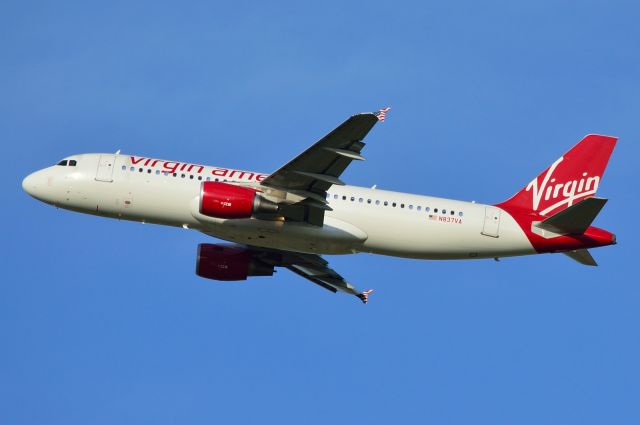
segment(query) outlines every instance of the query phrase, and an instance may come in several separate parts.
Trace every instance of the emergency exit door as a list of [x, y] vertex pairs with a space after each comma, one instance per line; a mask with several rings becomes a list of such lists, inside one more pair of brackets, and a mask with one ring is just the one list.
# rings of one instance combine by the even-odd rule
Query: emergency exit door
[[482, 234], [488, 236], [497, 238], [499, 235], [499, 230], [501, 211], [499, 208], [494, 207], [490, 206], [485, 206], [485, 214], [483, 227]]
[[108, 154], [106, 155], [102, 155], [100, 156], [96, 175], [95, 180], [99, 181], [108, 182], [113, 182], [113, 175], [115, 158], [115, 154]]

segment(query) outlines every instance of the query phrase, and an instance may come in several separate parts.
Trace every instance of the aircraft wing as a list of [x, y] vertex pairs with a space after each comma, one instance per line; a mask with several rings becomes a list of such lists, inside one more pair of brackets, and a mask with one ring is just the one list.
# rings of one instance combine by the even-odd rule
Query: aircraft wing
[[384, 109], [377, 113], [365, 113], [354, 115], [299, 155], [263, 180], [262, 185], [291, 194], [298, 199], [295, 203], [286, 207], [282, 211], [286, 219], [297, 221], [304, 221], [319, 226], [323, 224], [324, 210], [331, 210], [326, 204], [326, 191], [333, 185], [345, 185], [339, 178], [342, 173], [353, 160], [364, 160], [360, 153], [365, 145], [362, 141], [372, 128], [379, 120], [383, 120], [388, 109]]
[[291, 271], [320, 286], [335, 293], [338, 291], [344, 292], [358, 297], [366, 304], [368, 300], [368, 295], [373, 291], [369, 290], [361, 292], [356, 289], [339, 274], [328, 266], [328, 262], [318, 255], [310, 254], [292, 253], [286, 252], [285, 256], [291, 257], [291, 261], [284, 266]]
[[199, 244], [198, 251], [196, 273], [205, 278], [224, 281], [233, 280], [243, 280], [251, 276], [269, 276], [273, 275], [275, 267], [284, 267], [304, 278], [334, 293], [339, 291], [356, 296], [366, 304], [368, 300], [368, 296], [372, 291], [359, 291], [334, 270], [330, 268], [328, 262], [318, 255], [232, 244], [225, 243], [223, 244]]

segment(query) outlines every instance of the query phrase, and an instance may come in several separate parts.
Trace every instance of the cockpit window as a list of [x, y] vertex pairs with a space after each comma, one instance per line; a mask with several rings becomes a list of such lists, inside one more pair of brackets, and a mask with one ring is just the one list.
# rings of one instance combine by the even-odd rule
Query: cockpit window
[[61, 161], [56, 165], [63, 166], [67, 166], [68, 161], [67, 160], [63, 160]]
[[75, 160], [69, 160], [68, 165], [71, 166], [75, 166], [77, 165], [77, 161]]

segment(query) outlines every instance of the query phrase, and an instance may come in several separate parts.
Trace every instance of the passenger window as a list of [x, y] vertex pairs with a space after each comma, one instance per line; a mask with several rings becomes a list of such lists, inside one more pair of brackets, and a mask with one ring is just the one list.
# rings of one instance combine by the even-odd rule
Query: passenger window
[[342, 196], [342, 200], [346, 200], [348, 198], [346, 196]]
[[425, 212], [429, 212], [430, 211], [430, 207], [425, 207]]
[[421, 206], [418, 206], [416, 207], [417, 211], [421, 211]]
[[185, 174], [181, 174], [181, 178], [185, 178], [187, 176]]
[[195, 176], [191, 175], [189, 177], [192, 181], [194, 177]]
[[434, 213], [436, 213], [438, 212], [438, 208], [434, 208], [433, 212], [434, 210]]
[[160, 174], [160, 170], [156, 170], [156, 173], [154, 174], [159, 175]]
[[375, 203], [375, 205], [380, 205], [380, 201], [378, 200], [376, 200]]
[[362, 203], [363, 202], [363, 198], [359, 198], [359, 203]]
[[209, 177], [210, 176], [206, 177], [206, 181], [210, 181], [212, 179]]
[[139, 168], [138, 170], [141, 174], [143, 172], [143, 168]]
[[458, 215], [461, 217], [463, 216], [463, 212], [461, 210]]
[[147, 169], [147, 173], [150, 174], [151, 174], [152, 170], [151, 169]]
[[355, 199], [355, 197], [350, 197], [350, 200], [353, 202]]
[[455, 213], [452, 209], [450, 212], [450, 215], [455, 215]]
[[173, 177], [177, 177], [177, 173], [173, 173]]
[[336, 194], [334, 194], [334, 199], [338, 199], [338, 195]]
[[202, 176], [198, 176], [198, 180], [201, 181], [202, 180]]
[[409, 205], [408, 207], [411, 211], [413, 209], [413, 205]]
[[69, 160], [68, 165], [71, 166], [75, 166], [77, 165], [77, 161], [75, 160]]
[[388, 206], [388, 201], [384, 201], [384, 206]]
[[121, 168], [121, 170], [125, 171], [126, 170], [126, 166], [124, 164]]
[[130, 169], [131, 172], [134, 172], [135, 171], [135, 167], [131, 166]]
[[446, 210], [444, 208], [442, 211], [442, 214], [446, 214]]
[[406, 206], [403, 204], [400, 205], [402, 209], [403, 208]]
[[67, 166], [68, 160], [64, 160], [60, 161], [57, 165], [62, 166]]
[[370, 204], [372, 203], [372, 200], [371, 199], [367, 199], [367, 203]]

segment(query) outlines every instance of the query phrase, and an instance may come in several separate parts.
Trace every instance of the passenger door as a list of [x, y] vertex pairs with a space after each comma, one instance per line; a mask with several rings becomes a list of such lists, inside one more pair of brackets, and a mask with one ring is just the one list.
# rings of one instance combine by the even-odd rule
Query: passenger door
[[95, 180], [99, 181], [108, 182], [113, 182], [113, 175], [115, 159], [115, 154], [105, 154], [100, 156], [96, 175]]
[[482, 234], [488, 236], [497, 238], [499, 235], [499, 230], [501, 211], [499, 208], [491, 206], [485, 206], [485, 214], [483, 227]]

